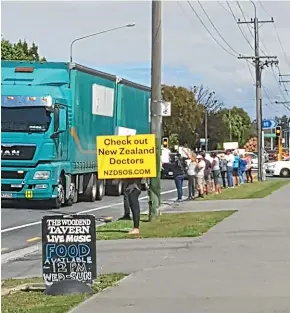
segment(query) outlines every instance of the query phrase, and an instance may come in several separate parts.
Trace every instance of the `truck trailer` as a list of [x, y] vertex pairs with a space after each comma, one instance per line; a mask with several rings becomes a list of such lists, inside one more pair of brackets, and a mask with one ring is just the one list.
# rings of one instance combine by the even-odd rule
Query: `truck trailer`
[[118, 135], [119, 129], [132, 130], [137, 134], [146, 134], [150, 132], [150, 88], [121, 78], [74, 63], [54, 62], [36, 62], [2, 61], [1, 123], [2, 136], [1, 141], [1, 199], [5, 206], [35, 207], [57, 209], [64, 205], [69, 206], [78, 201], [90, 201], [101, 200], [105, 194], [110, 195], [122, 195], [123, 180], [105, 180], [98, 179], [96, 148], [96, 137], [103, 135]]

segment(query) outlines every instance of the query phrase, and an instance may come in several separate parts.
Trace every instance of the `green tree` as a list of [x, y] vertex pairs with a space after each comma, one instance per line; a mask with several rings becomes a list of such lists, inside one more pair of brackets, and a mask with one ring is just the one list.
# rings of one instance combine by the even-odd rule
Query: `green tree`
[[227, 134], [227, 139], [230, 140], [239, 142], [239, 146], [243, 146], [251, 135], [253, 135], [253, 127], [251, 121], [251, 120], [248, 114], [244, 109], [236, 107], [231, 108], [233, 109], [223, 109], [221, 113], [222, 113], [222, 117], [223, 121], [227, 128], [228, 136]]
[[182, 145], [186, 144], [190, 147], [194, 147], [196, 142], [197, 138], [196, 130], [199, 125], [202, 118], [202, 108], [198, 104], [196, 100], [192, 91], [187, 89], [183, 87], [169, 86], [163, 86], [162, 90], [163, 98], [166, 101], [171, 102], [171, 116], [163, 118], [163, 130], [164, 136], [169, 136], [174, 134], [178, 134], [179, 138], [178, 139], [179, 144]]
[[174, 150], [174, 147], [177, 145], [179, 145], [179, 135], [177, 134], [170, 134], [169, 137], [169, 149]]
[[29, 46], [25, 40], [23, 41], [20, 40], [16, 43], [12, 43], [8, 40], [2, 37], [1, 42], [1, 60], [9, 60], [30, 61], [46, 61], [45, 57], [41, 58], [40, 57], [38, 51], [38, 46], [34, 43], [33, 42], [30, 48]]

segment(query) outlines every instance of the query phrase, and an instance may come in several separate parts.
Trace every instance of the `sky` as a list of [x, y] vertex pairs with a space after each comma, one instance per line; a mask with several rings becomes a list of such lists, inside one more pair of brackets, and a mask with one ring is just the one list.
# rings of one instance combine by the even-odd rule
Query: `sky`
[[[50, 61], [68, 61], [71, 41], [79, 37], [131, 23], [136, 23], [135, 27], [117, 30], [77, 42], [73, 48], [73, 61], [103, 71], [146, 85], [150, 85], [151, 35], [151, 1], [13, 1], [7, 0], [2, 2], [1, 20], [2, 18], [1, 32], [4, 38], [14, 42], [25, 38], [30, 44], [33, 40], [39, 47], [40, 55], [44, 56]], [[250, 72], [255, 75], [254, 68], [250, 63], [248, 67], [246, 61], [238, 59], [238, 55], [253, 56], [253, 24], [237, 24], [228, 6], [228, 3], [235, 17], [248, 20], [254, 17], [253, 5], [248, 1], [239, 1], [240, 9], [236, 1], [200, 1], [206, 15], [197, 1], [189, 2], [212, 35], [209, 34], [186, 1], [163, 1], [162, 14], [162, 83], [187, 87], [202, 85], [216, 92], [216, 98], [224, 103], [226, 107], [238, 106], [243, 108], [255, 119], [255, 87]], [[273, 16], [275, 23], [260, 24], [260, 55], [278, 56], [279, 67], [265, 68], [262, 73], [263, 118], [269, 118], [283, 114], [290, 115], [290, 111], [281, 104], [276, 104], [275, 101], [290, 101], [290, 98], [285, 90], [288, 86], [290, 96], [290, 83], [279, 84], [279, 74], [290, 74], [290, 22], [289, 18], [290, 1], [255, 1], [259, 20], [268, 20]], [[221, 48], [220, 43], [228, 52]], [[290, 80], [290, 76], [283, 79]], [[221, 33], [222, 39], [217, 32]]]

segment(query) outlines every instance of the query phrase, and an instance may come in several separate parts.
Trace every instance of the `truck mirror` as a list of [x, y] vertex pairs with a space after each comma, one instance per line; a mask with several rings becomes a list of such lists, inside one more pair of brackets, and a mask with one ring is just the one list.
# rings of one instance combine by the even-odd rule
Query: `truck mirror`
[[59, 111], [59, 133], [64, 132], [66, 131], [67, 127], [67, 114], [66, 109], [60, 108]]

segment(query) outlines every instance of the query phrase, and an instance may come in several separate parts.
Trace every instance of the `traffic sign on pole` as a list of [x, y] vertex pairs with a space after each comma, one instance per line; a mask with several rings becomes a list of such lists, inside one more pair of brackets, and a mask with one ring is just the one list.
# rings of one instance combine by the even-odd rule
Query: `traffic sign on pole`
[[276, 134], [264, 134], [264, 138], [276, 138]]
[[161, 106], [162, 104], [162, 115], [163, 117], [170, 116], [171, 116], [171, 102], [168, 102], [162, 101]]
[[276, 127], [277, 126], [277, 122], [274, 120], [263, 120], [262, 123], [262, 128], [265, 129], [272, 129]]

